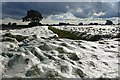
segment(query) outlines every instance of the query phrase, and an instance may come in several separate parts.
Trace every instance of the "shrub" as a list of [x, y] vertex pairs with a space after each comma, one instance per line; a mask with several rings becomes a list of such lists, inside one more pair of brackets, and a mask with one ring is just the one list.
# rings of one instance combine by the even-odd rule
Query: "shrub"
[[83, 23], [79, 23], [78, 25], [83, 25]]
[[8, 25], [11, 26], [11, 22], [9, 22]]
[[16, 26], [18, 24], [16, 23], [12, 23], [12, 26]]
[[113, 25], [113, 22], [109, 20], [106, 20], [105, 26], [106, 25]]

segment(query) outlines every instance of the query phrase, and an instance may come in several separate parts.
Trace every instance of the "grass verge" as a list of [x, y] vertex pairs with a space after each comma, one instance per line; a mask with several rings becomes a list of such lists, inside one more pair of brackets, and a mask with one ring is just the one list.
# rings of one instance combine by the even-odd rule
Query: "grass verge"
[[60, 39], [61, 38], [64, 38], [76, 40], [82, 39], [69, 31], [66, 31], [62, 30], [52, 27], [49, 26], [48, 29], [52, 31], [58, 35]]

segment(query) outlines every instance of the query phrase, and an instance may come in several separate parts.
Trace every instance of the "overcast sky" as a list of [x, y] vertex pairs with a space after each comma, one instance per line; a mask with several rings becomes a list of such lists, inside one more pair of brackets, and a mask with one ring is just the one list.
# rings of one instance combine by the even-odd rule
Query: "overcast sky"
[[35, 10], [39, 11], [43, 16], [43, 17], [47, 17], [51, 15], [59, 15], [65, 13], [70, 13], [74, 15], [75, 17], [82, 18], [88, 18], [92, 17], [103, 18], [108, 18], [117, 17], [118, 15], [118, 2], [2, 2], [2, 10], [3, 18], [7, 17], [8, 19], [8, 17], [12, 18], [19, 19], [24, 16], [25, 16], [27, 11], [32, 9]]

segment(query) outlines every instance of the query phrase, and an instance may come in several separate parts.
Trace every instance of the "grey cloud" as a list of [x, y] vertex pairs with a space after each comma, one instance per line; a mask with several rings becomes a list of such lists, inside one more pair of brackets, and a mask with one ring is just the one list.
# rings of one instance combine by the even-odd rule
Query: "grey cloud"
[[[104, 18], [109, 17], [114, 17], [118, 16], [118, 4], [117, 2], [113, 4], [112, 6], [113, 2], [3, 2], [2, 7], [3, 7], [2, 9], [3, 17], [7, 16], [8, 17], [19, 18], [26, 15], [26, 12], [31, 9], [37, 10], [37, 11], [41, 12], [44, 17], [46, 17], [50, 15], [65, 13], [70, 12], [77, 17], [82, 18], [86, 17], [90, 17], [93, 16], [94, 13], [104, 12], [106, 14], [98, 17], [106, 17]], [[79, 12], [76, 10], [80, 8], [83, 11]], [[68, 6], [69, 6], [69, 8], [65, 7]]]
[[112, 6], [112, 4], [107, 2], [104, 3], [100, 2], [94, 2], [90, 3], [83, 3], [76, 8], [80, 8], [84, 11], [80, 12], [77, 12], [75, 8], [71, 8], [71, 12], [78, 17], [92, 17], [94, 13], [97, 13], [102, 12], [106, 14], [102, 16], [98, 16], [100, 17], [114, 17], [118, 16], [118, 3], [114, 3], [115, 5], [116, 6]]

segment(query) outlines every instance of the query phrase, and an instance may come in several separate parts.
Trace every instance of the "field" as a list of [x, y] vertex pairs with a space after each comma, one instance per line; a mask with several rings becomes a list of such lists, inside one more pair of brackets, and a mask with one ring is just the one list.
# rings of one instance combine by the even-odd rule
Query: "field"
[[0, 44], [1, 51], [0, 52], [0, 76], [3, 76], [3, 78], [34, 78], [38, 77], [43, 78], [78, 78], [82, 79], [93, 78], [118, 78], [118, 65], [120, 64], [118, 61], [119, 56], [119, 52], [118, 49], [120, 45], [118, 43], [120, 39], [119, 28], [117, 25], [110, 25], [102, 26], [98, 25], [96, 26], [38, 26], [30, 28], [19, 29], [9, 30], [0, 30], [1, 41]]

